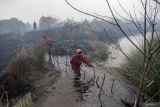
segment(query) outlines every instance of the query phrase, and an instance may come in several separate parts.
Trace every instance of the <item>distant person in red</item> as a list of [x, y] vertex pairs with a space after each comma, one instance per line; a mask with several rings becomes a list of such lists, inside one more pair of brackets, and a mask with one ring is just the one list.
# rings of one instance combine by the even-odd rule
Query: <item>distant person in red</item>
[[80, 67], [82, 63], [83, 62], [89, 66], [89, 67], [93, 67], [93, 65], [91, 65], [87, 58], [82, 54], [82, 50], [80, 49], [76, 49], [75, 53], [71, 59], [70, 62], [72, 69], [76, 75], [76, 77], [79, 77], [77, 78], [81, 77], [80, 68]]
[[56, 42], [51, 38], [49, 38], [49, 37], [45, 35], [44, 38], [44, 45], [46, 49], [49, 56], [49, 62], [53, 63], [52, 62], [52, 58], [51, 57], [53, 53], [53, 44]]

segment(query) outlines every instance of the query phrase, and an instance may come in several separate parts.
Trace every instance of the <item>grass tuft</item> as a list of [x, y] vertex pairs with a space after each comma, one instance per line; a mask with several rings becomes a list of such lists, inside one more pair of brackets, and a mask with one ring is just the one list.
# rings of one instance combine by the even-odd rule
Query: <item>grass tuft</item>
[[[156, 92], [160, 90], [160, 60], [160, 48], [153, 56], [150, 61], [149, 65], [145, 79], [143, 89], [145, 90], [143, 90], [145, 94], [149, 97], [153, 96]], [[145, 57], [141, 54], [143, 53], [141, 53], [136, 50], [135, 50], [131, 53], [130, 53], [129, 57], [131, 60], [126, 59], [124, 64], [120, 66], [124, 69], [124, 74], [127, 78], [128, 79], [136, 86], [139, 87], [140, 81], [142, 75], [143, 67], [143, 57]], [[160, 96], [158, 95], [156, 96], [155, 96], [153, 100], [155, 101], [159, 101], [160, 100]], [[158, 44], [156, 43], [160, 44], [156, 39], [155, 41], [154, 39], [153, 44]], [[143, 46], [141, 49], [143, 50]]]
[[[34, 89], [34, 85], [39, 79], [43, 78], [43, 72], [41, 72], [44, 68], [45, 59], [44, 58], [45, 51], [44, 50], [40, 45], [35, 45], [37, 46], [32, 46], [31, 48], [23, 50], [16, 55], [9, 63], [7, 68], [0, 74], [0, 80], [1, 78], [0, 85], [0, 96], [2, 96], [1, 101], [2, 102], [7, 103], [7, 100], [14, 98], [16, 96], [21, 96], [25, 94], [25, 93]], [[3, 95], [5, 91], [6, 92], [8, 93], [5, 95]]]

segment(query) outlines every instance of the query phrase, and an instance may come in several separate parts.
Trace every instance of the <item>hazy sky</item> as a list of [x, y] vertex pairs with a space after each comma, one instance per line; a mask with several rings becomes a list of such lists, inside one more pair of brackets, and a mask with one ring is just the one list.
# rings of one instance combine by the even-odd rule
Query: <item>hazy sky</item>
[[[28, 22], [32, 23], [35, 19], [37, 22], [42, 15], [47, 16], [51, 16], [62, 19], [75, 17], [75, 20], [80, 20], [85, 18], [89, 19], [93, 19], [90, 17], [85, 15], [74, 10], [70, 7], [68, 5], [64, 0], [0, 0], [0, 19], [7, 19], [13, 17], [20, 18], [18, 19], [25, 21], [23, 22]], [[71, 4], [79, 9], [80, 9], [87, 12], [95, 14], [94, 13], [94, 12], [102, 15], [109, 15], [110, 13], [105, 0], [68, 0]], [[141, 7], [139, 4], [138, 0], [120, 0], [120, 1], [125, 8], [125, 9], [130, 10], [133, 8], [133, 4], [135, 4], [136, 9], [140, 9]], [[126, 15], [124, 13], [119, 10], [121, 10], [119, 6], [118, 5], [117, 0], [109, 0], [109, 1], [115, 9], [116, 10], [121, 14], [124, 16]]]

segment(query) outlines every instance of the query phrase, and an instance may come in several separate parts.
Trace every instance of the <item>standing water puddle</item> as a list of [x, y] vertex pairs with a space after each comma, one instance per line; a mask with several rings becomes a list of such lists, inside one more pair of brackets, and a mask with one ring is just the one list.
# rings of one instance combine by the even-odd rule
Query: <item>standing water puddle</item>
[[[95, 73], [96, 77], [93, 79], [94, 72], [92, 68], [82, 66], [82, 80], [80, 83], [81, 85], [77, 87], [77, 85], [75, 88], [74, 83], [76, 82], [73, 78], [73, 72], [70, 68], [66, 63], [66, 57], [56, 57], [58, 58], [54, 58], [53, 62], [57, 70], [60, 70], [61, 74], [62, 74], [58, 81], [55, 85], [55, 89], [53, 95], [46, 98], [45, 99], [40, 106], [41, 107], [124, 107], [120, 100], [124, 100], [128, 102], [134, 102], [134, 94], [132, 93], [117, 80], [115, 79], [106, 72], [103, 68], [96, 66], [95, 67]], [[105, 79], [103, 79], [104, 77], [105, 75]], [[114, 79], [114, 84], [113, 82]]]

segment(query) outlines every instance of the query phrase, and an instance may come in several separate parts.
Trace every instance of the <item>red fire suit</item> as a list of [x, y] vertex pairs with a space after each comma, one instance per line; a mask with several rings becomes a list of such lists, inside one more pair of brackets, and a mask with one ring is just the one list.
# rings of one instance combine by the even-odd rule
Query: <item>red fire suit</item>
[[88, 66], [93, 67], [89, 62], [88, 60], [84, 55], [80, 54], [77, 54], [73, 55], [73, 56], [70, 61], [70, 62], [72, 69], [77, 76], [81, 76], [80, 69], [80, 67], [82, 63], [83, 62], [88, 65]]

